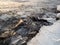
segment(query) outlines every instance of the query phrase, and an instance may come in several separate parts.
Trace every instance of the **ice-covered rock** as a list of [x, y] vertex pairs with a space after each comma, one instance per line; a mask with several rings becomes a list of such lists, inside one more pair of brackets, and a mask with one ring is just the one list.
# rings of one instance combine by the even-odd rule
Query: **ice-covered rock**
[[53, 23], [57, 20], [56, 19], [50, 18], [43, 18], [43, 19], [48, 21], [49, 22]]
[[60, 11], [60, 5], [57, 5], [57, 10]]
[[58, 13], [56, 17], [59, 18], [60, 18], [60, 13]]
[[27, 43], [27, 45], [60, 45], [60, 20], [56, 22], [51, 26], [43, 26], [40, 30], [40, 31], [32, 40]]

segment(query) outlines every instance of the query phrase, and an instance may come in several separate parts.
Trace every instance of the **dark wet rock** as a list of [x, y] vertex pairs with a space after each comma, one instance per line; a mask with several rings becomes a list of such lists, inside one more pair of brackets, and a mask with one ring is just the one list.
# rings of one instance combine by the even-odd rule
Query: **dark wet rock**
[[[3, 22], [1, 26], [3, 26], [1, 27], [1, 31], [0, 31], [1, 33], [0, 33], [0, 39], [5, 39], [0, 42], [3, 44], [4, 40], [6, 40], [4, 44], [7, 42], [7, 40], [9, 40], [10, 39], [10, 41], [9, 41], [10, 43], [8, 45], [10, 44], [10, 45], [19, 45], [20, 44], [20, 45], [23, 45], [29, 41], [33, 37], [38, 33], [41, 26], [46, 25], [47, 26], [47, 25], [50, 25], [50, 22], [48, 22], [47, 20], [44, 20], [44, 19], [38, 19], [38, 18], [32, 17], [32, 18], [30, 17], [23, 18], [21, 17], [21, 19], [25, 22], [21, 23], [21, 25], [18, 22], [19, 22], [20, 18], [12, 17], [11, 18], [8, 18], [8, 20], [4, 21], [4, 23]], [[9, 38], [9, 39], [6, 38]], [[2, 21], [1, 21], [2, 22]], [[17, 24], [18, 23], [18, 24]], [[17, 26], [16, 25], [17, 25]], [[16, 26], [16, 27], [15, 26]], [[6, 39], [7, 39], [7, 40]]]
[[[22, 27], [20, 29], [15, 32], [23, 37], [27, 36], [28, 32], [28, 30]], [[24, 32], [24, 33], [23, 34], [23, 32]]]
[[10, 44], [10, 40], [12, 39], [9, 38], [5, 38], [7, 39], [0, 39], [0, 45], [9, 45]]
[[[14, 26], [17, 23], [18, 20], [16, 18], [13, 17], [13, 18], [11, 18], [7, 20], [3, 24], [1, 28], [2, 30], [8, 30], [14, 27]], [[15, 20], [15, 21], [12, 21]], [[13, 24], [13, 25], [12, 24]], [[12, 27], [11, 27], [12, 26]]]

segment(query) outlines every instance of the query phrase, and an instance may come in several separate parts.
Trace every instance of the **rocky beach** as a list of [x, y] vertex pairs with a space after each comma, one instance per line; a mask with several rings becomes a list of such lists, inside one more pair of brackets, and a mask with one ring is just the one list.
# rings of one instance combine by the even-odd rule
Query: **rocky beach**
[[60, 0], [0, 0], [0, 45], [60, 45]]

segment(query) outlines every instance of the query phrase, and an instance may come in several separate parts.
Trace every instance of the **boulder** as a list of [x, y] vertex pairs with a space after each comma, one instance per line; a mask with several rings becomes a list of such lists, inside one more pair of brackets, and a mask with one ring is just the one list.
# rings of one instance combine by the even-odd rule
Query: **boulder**
[[60, 26], [59, 28], [60, 24], [60, 20], [56, 22], [52, 25], [50, 26], [44, 26], [41, 28], [39, 33], [31, 40], [26, 44], [29, 45], [60, 45]]

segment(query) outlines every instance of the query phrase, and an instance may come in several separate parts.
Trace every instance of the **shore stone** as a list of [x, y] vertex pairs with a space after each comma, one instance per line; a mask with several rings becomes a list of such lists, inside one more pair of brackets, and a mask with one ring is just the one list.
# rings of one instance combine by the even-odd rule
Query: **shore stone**
[[60, 45], [60, 26], [59, 28], [60, 24], [60, 20], [56, 22], [52, 25], [50, 26], [43, 26], [40, 30], [38, 34], [31, 40], [26, 44], [29, 45]]

